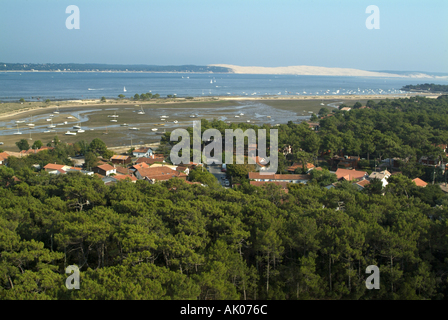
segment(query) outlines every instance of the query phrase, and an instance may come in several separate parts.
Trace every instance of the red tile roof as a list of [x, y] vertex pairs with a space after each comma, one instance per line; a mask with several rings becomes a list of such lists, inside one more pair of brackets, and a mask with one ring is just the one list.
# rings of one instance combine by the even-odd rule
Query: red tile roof
[[428, 183], [427, 183], [424, 181], [418, 178], [416, 178], [411, 181], [414, 181], [417, 186], [420, 187], [426, 187]]
[[102, 170], [107, 172], [108, 171], [116, 169], [112, 166], [108, 164], [104, 164], [96, 167], [99, 168]]
[[135, 176], [131, 175], [116, 175], [112, 177], [114, 178], [113, 179], [119, 180], [123, 180], [130, 179], [132, 181], [136, 181], [138, 180]]
[[367, 175], [367, 172], [361, 171], [357, 171], [354, 169], [351, 170], [338, 168], [336, 172], [336, 173], [338, 180], [340, 179], [344, 179], [348, 181], [355, 180], [359, 180], [363, 178], [363, 177]]
[[145, 177], [149, 179], [162, 180], [167, 180], [173, 177], [186, 177], [188, 176], [184, 173], [174, 170], [173, 170], [168, 167], [165, 167], [161, 166], [163, 167], [158, 167], [152, 168], [154, 167], [138, 169], [139, 174], [143, 177]]
[[9, 156], [10, 155], [5, 152], [1, 152], [3, 153], [0, 153], [0, 161], [4, 161], [4, 160], [8, 159]]
[[147, 163], [143, 162], [140, 163], [133, 166], [132, 167], [132, 168], [137, 170], [145, 168], [149, 168], [150, 167]]
[[130, 172], [128, 168], [125, 168], [118, 166], [114, 169], [116, 169], [117, 174], [127, 175], [131, 173]]
[[[288, 167], [287, 171], [294, 171], [298, 168], [302, 168], [302, 163], [294, 163], [292, 166]], [[310, 169], [314, 168], [314, 164], [310, 163], [308, 163], [305, 165], [305, 169]]]
[[369, 183], [370, 185], [370, 181], [368, 180], [363, 180], [356, 183], [356, 184], [362, 187], [364, 187], [368, 185]]
[[52, 164], [50, 163], [45, 166], [44, 165], [44, 169], [57, 170], [63, 170], [61, 169], [67, 166], [63, 165], [57, 164]]
[[141, 163], [154, 164], [156, 162], [163, 162], [164, 158], [165, 157], [156, 157], [152, 158], [140, 157], [142, 158], [138, 158], [135, 162], [137, 164]]

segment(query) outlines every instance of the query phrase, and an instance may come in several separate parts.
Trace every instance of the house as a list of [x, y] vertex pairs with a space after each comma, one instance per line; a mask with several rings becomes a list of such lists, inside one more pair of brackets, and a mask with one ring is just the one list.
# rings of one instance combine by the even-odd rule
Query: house
[[387, 180], [391, 175], [391, 174], [389, 171], [385, 170], [384, 171], [378, 172], [373, 172], [368, 176], [369, 181], [376, 178], [377, 179], [379, 179], [382, 183], [383, 188], [385, 188], [388, 183]]
[[176, 170], [177, 166], [178, 165], [173, 165], [163, 164], [157, 163], [150, 166], [152, 168], [162, 167], [166, 167], [172, 169], [172, 170]]
[[115, 155], [109, 160], [114, 164], [126, 164], [131, 163], [131, 158], [130, 156], [122, 155]]
[[351, 170], [338, 168], [336, 172], [335, 173], [337, 177], [338, 181], [343, 179], [347, 181], [351, 181], [355, 180], [356, 181], [360, 181], [366, 179], [368, 176], [367, 172], [362, 171], [358, 171], [354, 169]]
[[153, 154], [152, 156], [147, 158], [148, 157], [142, 157], [138, 158], [135, 162], [137, 164], [141, 163], [145, 163], [151, 165], [157, 162], [164, 162], [165, 159], [163, 155], [155, 155]]
[[128, 180], [128, 178], [131, 182], [136, 183], [137, 179], [138, 180], [134, 175], [130, 174], [128, 175], [117, 175], [110, 177], [114, 180], [117, 181], [121, 181]]
[[359, 190], [363, 190], [366, 186], [370, 184], [370, 181], [368, 180], [361, 180], [361, 181], [354, 183], [358, 188]]
[[416, 178], [412, 180], [416, 185], [416, 186], [421, 187], [425, 187], [429, 184], [424, 181], [418, 178]]
[[335, 166], [347, 169], [355, 169], [358, 165], [360, 158], [359, 156], [342, 156], [336, 155], [331, 159], [330, 159], [329, 163], [332, 167]]
[[136, 164], [130, 167], [131, 171], [134, 172], [137, 170], [145, 168], [149, 168], [151, 166], [144, 162], [140, 162], [142, 163]]
[[250, 180], [261, 181], [267, 182], [270, 181], [282, 182], [293, 183], [302, 183], [306, 184], [311, 179], [311, 175], [301, 174], [262, 174], [258, 172], [249, 172], [248, 176]]
[[26, 156], [31, 154], [35, 154], [42, 151], [46, 150], [50, 150], [55, 149], [52, 147], [42, 146], [41, 148], [37, 149], [32, 149], [24, 150], [20, 151], [21, 156]]
[[309, 126], [312, 129], [310, 130], [318, 131], [320, 127], [320, 124], [315, 122], [307, 122]]
[[[50, 164], [50, 163], [45, 166], [44, 165], [44, 170], [49, 173], [52, 174], [65, 174], [67, 171], [68, 170], [72, 168], [72, 167], [66, 165], [54, 164]], [[74, 167], [73, 169], [75, 169]]]
[[100, 165], [94, 168], [93, 171], [94, 172], [99, 174], [103, 176], [108, 176], [111, 174], [116, 174], [116, 168], [108, 164], [103, 164], [105, 165]]
[[141, 158], [139, 157], [144, 157], [148, 158], [152, 156], [153, 155], [153, 151], [151, 148], [147, 147], [140, 147], [142, 148], [135, 149], [133, 152], [133, 156], [136, 157]]
[[179, 178], [186, 181], [187, 176], [186, 174], [172, 169], [166, 166], [162, 166], [160, 167], [156, 167], [144, 168], [138, 169], [135, 173], [137, 179], [151, 181], [149, 182], [154, 183], [157, 181], [163, 181], [168, 180], [174, 177]]
[[[296, 171], [295, 170], [300, 168], [301, 169], [303, 168], [302, 163], [293, 163], [293, 165], [287, 168], [287, 171], [292, 174]], [[313, 169], [315, 168], [314, 164], [310, 163], [306, 163], [305, 168], [306, 172], [308, 172]]]
[[432, 157], [422, 156], [419, 161], [420, 164], [427, 166], [439, 166], [441, 165], [441, 161], [437, 158], [435, 159], [430, 158]]
[[10, 155], [5, 152], [1, 152], [3, 153], [0, 153], [0, 165], [5, 165], [7, 164], [7, 160], [9, 156]]
[[280, 186], [282, 191], [283, 191], [286, 193], [290, 192], [289, 191], [287, 187], [288, 183], [288, 182], [270, 181], [250, 181], [250, 185], [259, 187], [263, 187], [269, 184], [274, 184]]
[[116, 174], [119, 175], [128, 175], [133, 173], [133, 171], [129, 169], [131, 168], [126, 168], [118, 166], [115, 167], [116, 171]]
[[289, 145], [284, 147], [282, 153], [284, 154], [282, 155], [292, 154], [292, 147]]

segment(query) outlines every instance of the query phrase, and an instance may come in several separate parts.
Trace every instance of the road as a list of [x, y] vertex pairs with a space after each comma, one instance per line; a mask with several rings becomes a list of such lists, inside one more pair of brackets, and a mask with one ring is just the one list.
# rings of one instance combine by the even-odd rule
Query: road
[[209, 172], [213, 174], [221, 185], [225, 187], [224, 183], [224, 179], [221, 178], [226, 176], [225, 172], [221, 172], [221, 167], [222, 166], [213, 164], [208, 166], [209, 170]]

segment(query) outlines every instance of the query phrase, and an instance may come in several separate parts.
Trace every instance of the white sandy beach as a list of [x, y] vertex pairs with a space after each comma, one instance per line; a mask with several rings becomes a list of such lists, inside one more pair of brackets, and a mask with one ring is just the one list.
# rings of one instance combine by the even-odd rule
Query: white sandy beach
[[[213, 64], [212, 66], [230, 68], [235, 74], [265, 74], [288, 75], [303, 75], [326, 76], [344, 76], [367, 77], [376, 77], [399, 78], [439, 78], [421, 73], [410, 75], [401, 75], [389, 73], [376, 72], [347, 68], [333, 68], [310, 66], [298, 66], [276, 67], [241, 66], [222, 64]], [[439, 77], [442, 78], [446, 77]]]

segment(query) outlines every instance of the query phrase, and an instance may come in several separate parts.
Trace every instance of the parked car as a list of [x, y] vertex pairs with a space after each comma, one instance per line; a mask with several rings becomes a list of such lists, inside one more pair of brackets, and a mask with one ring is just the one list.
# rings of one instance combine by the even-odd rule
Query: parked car
[[226, 172], [226, 164], [222, 164], [221, 172]]
[[224, 183], [226, 187], [230, 186], [230, 184], [228, 180], [225, 180]]

